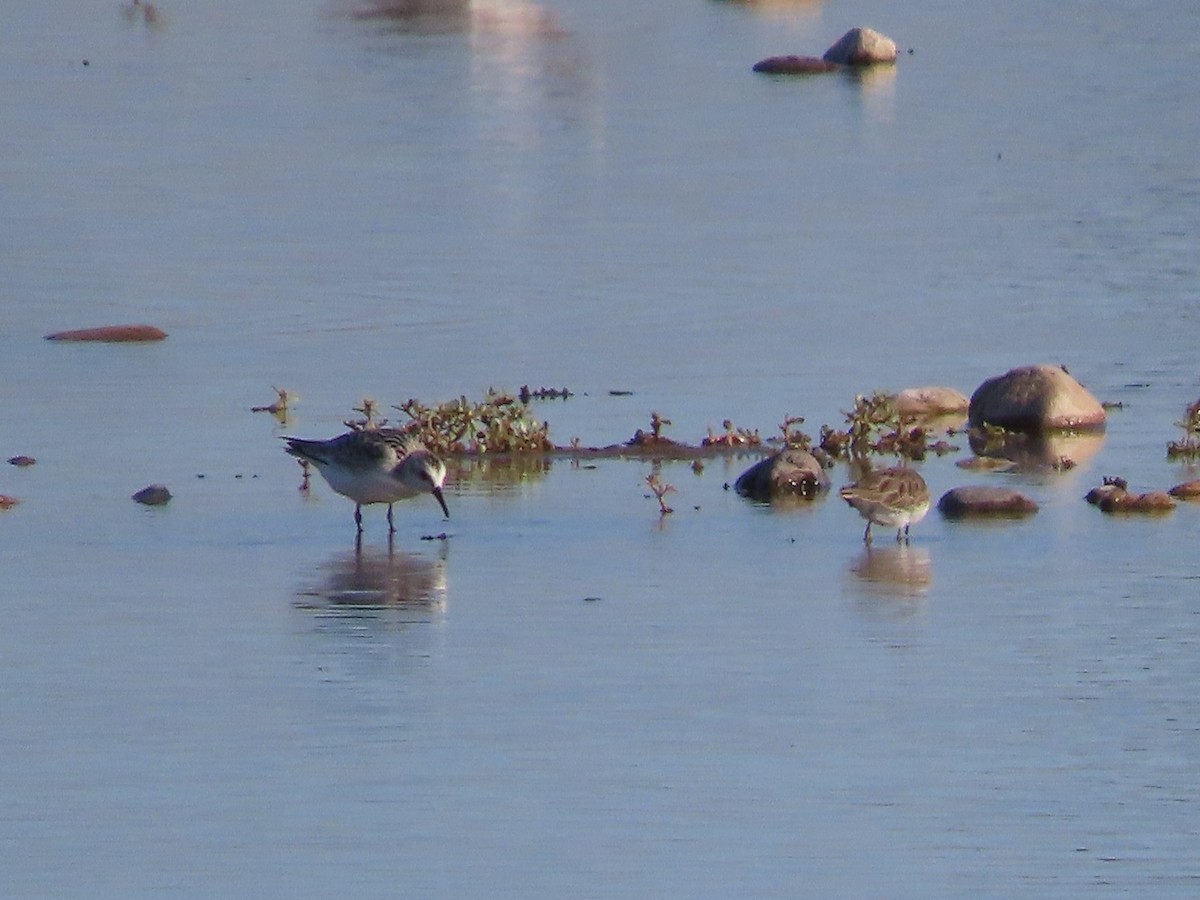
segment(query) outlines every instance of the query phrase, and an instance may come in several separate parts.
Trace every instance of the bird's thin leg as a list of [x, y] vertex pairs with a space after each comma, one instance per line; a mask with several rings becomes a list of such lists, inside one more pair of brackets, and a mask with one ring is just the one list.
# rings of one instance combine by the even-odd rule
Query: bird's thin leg
[[396, 529], [395, 529], [393, 521], [393, 504], [388, 503], [387, 520], [389, 527], [389, 535], [394, 534]]
[[872, 522], [868, 520], [866, 528], [864, 535], [864, 544], [870, 545], [872, 541], [871, 534], [871, 528]]
[[355, 520], [357, 528], [357, 532], [360, 536], [363, 531], [362, 522], [361, 505], [356, 504], [355, 513]]
[[903, 542], [905, 539], [905, 528], [898, 528], [897, 533], [896, 540], [898, 544]]

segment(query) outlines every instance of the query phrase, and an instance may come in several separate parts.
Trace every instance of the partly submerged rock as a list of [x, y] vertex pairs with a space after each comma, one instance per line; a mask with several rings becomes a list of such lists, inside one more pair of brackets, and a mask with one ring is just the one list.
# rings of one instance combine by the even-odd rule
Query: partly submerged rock
[[956, 415], [966, 415], [970, 401], [964, 394], [952, 388], [936, 386], [903, 389], [893, 397], [893, 403], [898, 414], [908, 417], [929, 418]]
[[16, 498], [9, 496], [0, 494], [0, 510], [6, 510], [18, 504], [20, 502]]
[[838, 66], [834, 63], [826, 61], [816, 57], [806, 56], [787, 55], [768, 58], [760, 61], [753, 66], [753, 72], [769, 74], [796, 75], [818, 74], [836, 70]]
[[133, 495], [132, 499], [142, 504], [154, 506], [166, 504], [173, 498], [167, 487], [161, 484], [152, 484], [142, 489]]
[[951, 489], [942, 496], [938, 503], [938, 510], [947, 518], [982, 517], [1022, 517], [1034, 514], [1038, 511], [1038, 504], [1018, 491], [1002, 487], [982, 486], [964, 486]]
[[1102, 486], [1090, 490], [1085, 499], [1107, 513], [1165, 513], [1174, 509], [1177, 503], [1168, 492], [1156, 491], [1139, 494], [1129, 492], [1125, 479], [1114, 477], [1106, 477]]
[[823, 58], [824, 62], [853, 66], [894, 63], [897, 57], [897, 47], [892, 39], [870, 28], [852, 28], [824, 53]]
[[829, 478], [817, 459], [809, 452], [794, 448], [788, 448], [753, 465], [739, 476], [733, 487], [741, 495], [760, 500], [789, 496], [812, 498], [829, 488]]
[[1050, 431], [1077, 430], [1089, 431], [1104, 430], [1107, 415], [1100, 402], [1061, 366], [1033, 365], [1013, 369], [1003, 375], [988, 379], [976, 389], [969, 402], [969, 422], [974, 426], [990, 425], [1013, 431], [1038, 434]]
[[20, 455], [9, 458], [7, 461], [11, 465], [19, 467], [28, 467], [36, 464], [36, 459], [27, 455]]
[[1168, 492], [1172, 496], [1182, 499], [1200, 499], [1200, 480], [1193, 480], [1173, 486]]
[[46, 340], [68, 342], [149, 342], [164, 340], [168, 335], [158, 327], [142, 324], [107, 326], [58, 332], [46, 336]]

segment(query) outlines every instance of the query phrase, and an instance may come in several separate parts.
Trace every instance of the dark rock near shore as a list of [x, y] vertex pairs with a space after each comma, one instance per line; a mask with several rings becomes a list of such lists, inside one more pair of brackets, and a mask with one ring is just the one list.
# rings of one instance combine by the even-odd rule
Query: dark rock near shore
[[789, 448], [760, 461], [748, 469], [736, 480], [734, 488], [740, 495], [759, 500], [767, 500], [779, 497], [797, 497], [812, 498], [829, 489], [829, 477], [815, 457], [807, 451]]
[[1038, 511], [1037, 503], [1015, 490], [1000, 487], [982, 486], [965, 486], [952, 489], [944, 494], [938, 502], [938, 510], [947, 518], [986, 517], [1022, 517], [1034, 514]]
[[1095, 431], [1104, 430], [1107, 415], [1099, 402], [1061, 366], [1035, 365], [1015, 368], [1003, 375], [989, 379], [977, 388], [969, 403], [969, 423], [979, 427], [988, 425], [1018, 432], [1038, 434], [1048, 432], [1070, 430]]
[[37, 462], [35, 458], [25, 455], [19, 455], [10, 458], [6, 461], [10, 464], [19, 467], [28, 467], [33, 465]]
[[896, 43], [890, 38], [869, 28], [852, 28], [824, 53], [823, 58], [825, 62], [853, 66], [894, 63], [897, 57]]
[[139, 503], [152, 506], [158, 506], [167, 504], [173, 497], [165, 485], [158, 484], [154, 484], [146, 487], [134, 494], [131, 498]]
[[46, 340], [68, 342], [150, 342], [164, 340], [168, 335], [159, 328], [149, 325], [135, 324], [133, 325], [117, 325], [57, 332], [46, 336]]

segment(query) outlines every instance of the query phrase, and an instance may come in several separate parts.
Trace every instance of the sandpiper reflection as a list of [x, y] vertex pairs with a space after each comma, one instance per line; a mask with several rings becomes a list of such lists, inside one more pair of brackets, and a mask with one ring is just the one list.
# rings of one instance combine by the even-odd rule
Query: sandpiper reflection
[[299, 605], [312, 608], [407, 608], [439, 612], [444, 610], [447, 602], [446, 561], [444, 552], [436, 559], [398, 551], [388, 548], [347, 552], [340, 554], [321, 567], [319, 583], [309, 590], [302, 591]]
[[906, 544], [899, 544], [894, 546], [873, 547], [868, 545], [852, 562], [849, 570], [856, 578], [857, 583], [881, 595], [899, 594], [911, 597], [926, 595], [932, 582], [932, 566], [928, 548]]
[[341, 0], [335, 4], [336, 11], [355, 19], [384, 21], [401, 30], [427, 32], [458, 32], [537, 37], [560, 35], [555, 15], [540, 5], [526, 0]]

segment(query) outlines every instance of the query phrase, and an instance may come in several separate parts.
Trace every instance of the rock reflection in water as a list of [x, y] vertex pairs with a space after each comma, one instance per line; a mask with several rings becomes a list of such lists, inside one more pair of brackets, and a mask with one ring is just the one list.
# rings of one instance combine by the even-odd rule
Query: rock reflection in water
[[929, 551], [922, 547], [901, 544], [889, 547], [865, 547], [852, 563], [849, 570], [856, 578], [856, 583], [882, 595], [899, 593], [905, 596], [921, 596], [927, 593], [932, 581], [932, 569]]
[[1098, 452], [1104, 443], [1104, 433], [1053, 433], [1037, 435], [1012, 432], [989, 433], [973, 427], [968, 434], [971, 448], [978, 457], [1012, 461], [1018, 469], [1027, 470], [1068, 469], [1086, 462]]
[[407, 608], [441, 612], [447, 604], [446, 558], [432, 559], [398, 551], [381, 549], [345, 552], [322, 567], [320, 584], [309, 590], [302, 591], [299, 606], [307, 608]]

